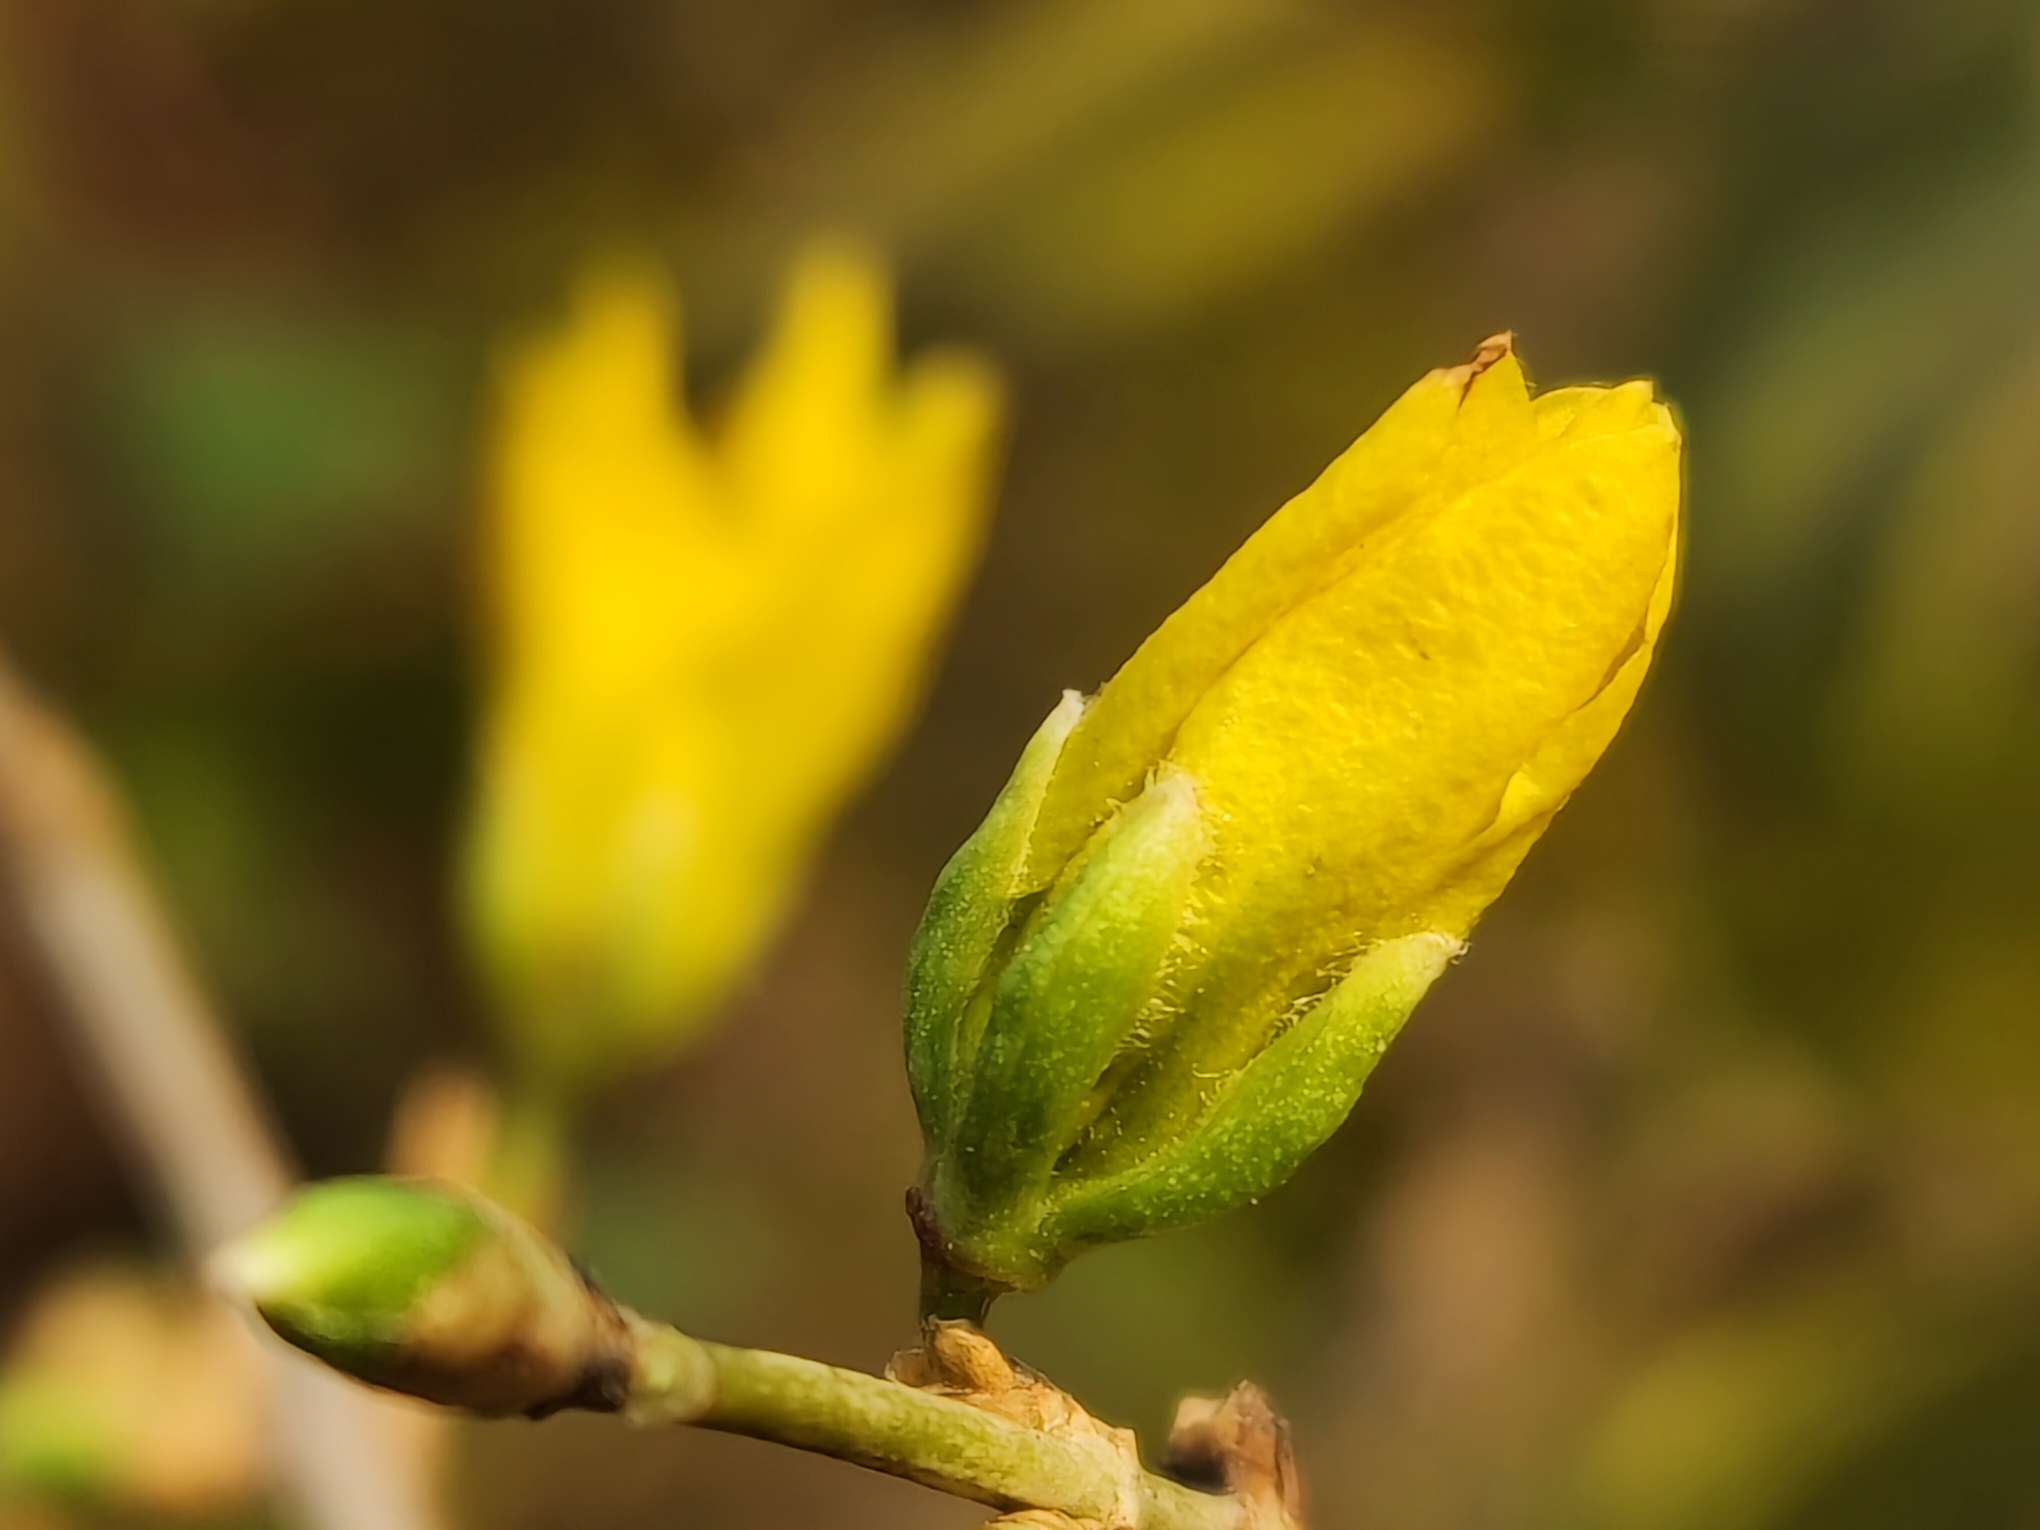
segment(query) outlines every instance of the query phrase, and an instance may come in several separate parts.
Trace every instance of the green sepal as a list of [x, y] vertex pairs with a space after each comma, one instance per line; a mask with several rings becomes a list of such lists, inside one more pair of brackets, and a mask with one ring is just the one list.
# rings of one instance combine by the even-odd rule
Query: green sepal
[[970, 1068], [971, 1092], [945, 1174], [937, 1183], [938, 1212], [954, 1214], [942, 1193], [948, 1180], [960, 1187], [969, 1202], [997, 1217], [1036, 1198], [1080, 1128], [1084, 1103], [1140, 1019], [1182, 926], [1192, 878], [1211, 844], [1190, 777], [1168, 770], [1099, 830], [1074, 868], [1031, 915], [993, 987], [985, 1030]]
[[1443, 934], [1423, 933], [1385, 941], [1364, 952], [1345, 977], [1303, 1017], [1235, 1076], [1200, 1122], [1138, 1166], [1100, 1179], [1078, 1182], [1045, 1213], [1040, 1235], [1064, 1260], [1086, 1247], [1150, 1234], [1211, 1217], [1255, 1200], [1279, 1187], [1347, 1118], [1375, 1066], [1427, 989], [1463, 947]]
[[938, 878], [910, 949], [906, 979], [905, 1050], [909, 1082], [929, 1150], [937, 1152], [947, 1143], [968, 1092], [966, 1079], [972, 1023], [971, 1001], [1018, 902], [1029, 839], [1046, 789], [1064, 744], [1087, 707], [1082, 695], [1067, 691], [1026, 745], [1011, 776], [979, 826], [953, 855]]

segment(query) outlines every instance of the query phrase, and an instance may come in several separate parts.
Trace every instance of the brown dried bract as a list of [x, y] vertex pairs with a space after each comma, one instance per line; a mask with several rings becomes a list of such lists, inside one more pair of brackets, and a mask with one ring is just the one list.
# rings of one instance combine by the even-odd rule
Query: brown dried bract
[[1512, 331], [1503, 331], [1483, 339], [1467, 363], [1451, 369], [1446, 373], [1459, 387], [1462, 399], [1475, 380], [1497, 363], [1514, 352], [1514, 336]]
[[1182, 1481], [1227, 1490], [1242, 1500], [1252, 1530], [1301, 1530], [1301, 1487], [1288, 1423], [1276, 1413], [1265, 1391], [1250, 1382], [1241, 1382], [1224, 1399], [1186, 1398], [1179, 1405], [1165, 1454], [1165, 1469]]
[[1075, 1399], [1034, 1370], [1006, 1356], [992, 1339], [967, 1322], [934, 1320], [924, 1326], [922, 1345], [896, 1353], [886, 1369], [891, 1380], [958, 1400], [1043, 1432], [1064, 1436], [1085, 1435], [1102, 1438], [1134, 1455], [1135, 1441], [1131, 1431], [1107, 1425], [1090, 1415]]

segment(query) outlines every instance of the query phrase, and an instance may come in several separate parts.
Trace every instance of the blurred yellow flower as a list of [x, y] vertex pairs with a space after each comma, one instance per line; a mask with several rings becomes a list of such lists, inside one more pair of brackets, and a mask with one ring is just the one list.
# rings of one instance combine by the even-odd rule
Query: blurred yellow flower
[[703, 1022], [771, 936], [831, 820], [893, 742], [920, 696], [934, 644], [982, 540], [1001, 408], [997, 379], [978, 358], [949, 351], [895, 366], [889, 283], [871, 258], [834, 245], [809, 251], [792, 272], [773, 331], [712, 430], [688, 414], [681, 395], [678, 295], [648, 267], [614, 264], [585, 276], [564, 326], [512, 350], [503, 361], [489, 461], [492, 676], [466, 871], [470, 920], [521, 1067], [550, 1086], [584, 1087], [677, 1043]]

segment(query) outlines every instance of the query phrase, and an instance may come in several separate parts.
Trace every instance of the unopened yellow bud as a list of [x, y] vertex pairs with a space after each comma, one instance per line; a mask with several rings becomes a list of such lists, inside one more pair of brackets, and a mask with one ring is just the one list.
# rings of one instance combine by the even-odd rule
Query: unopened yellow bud
[[1070, 698], [1043, 726], [985, 824], [945, 870], [918, 938], [908, 996], [908, 1061], [930, 1153], [915, 1212], [940, 1293], [1037, 1285], [1078, 1248], [1206, 1216], [1271, 1190], [1341, 1122], [1387, 1043], [1612, 738], [1647, 671], [1675, 587], [1680, 490], [1680, 432], [1647, 383], [1564, 389], [1533, 398], [1506, 336], [1463, 366], [1431, 373], [1241, 548], [1088, 703]]

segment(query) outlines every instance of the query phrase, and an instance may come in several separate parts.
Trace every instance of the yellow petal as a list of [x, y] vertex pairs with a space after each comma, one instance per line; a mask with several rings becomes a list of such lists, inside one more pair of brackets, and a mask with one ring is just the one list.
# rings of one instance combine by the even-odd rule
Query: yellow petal
[[627, 692], [667, 659], [673, 643], [671, 569], [694, 568], [707, 589], [723, 553], [704, 456], [679, 395], [678, 300], [669, 282], [647, 267], [612, 262], [583, 282], [565, 328], [511, 353], [499, 367], [500, 420], [493, 435], [489, 491], [496, 511], [489, 546], [498, 643], [517, 674], [609, 697]]
[[1369, 932], [1435, 883], [1443, 864], [1495, 820], [1507, 783], [1573, 715], [1605, 689], [1614, 666], [1637, 648], [1670, 545], [1678, 475], [1669, 427], [1647, 427], [1580, 445], [1562, 443], [1447, 503], [1417, 509], [1384, 531], [1339, 581], [1280, 620], [1199, 699], [1168, 756], [1206, 785], [1206, 800], [1237, 828], [1228, 873], [1238, 881], [1280, 881], [1309, 869], [1315, 885], [1271, 897], [1270, 918], [1303, 908]]
[[1039, 826], [1032, 864], [1036, 885], [1044, 885], [1099, 821], [1099, 803], [1129, 797], [1203, 693], [1285, 612], [1329, 585], [1375, 532], [1419, 505], [1444, 498], [1501, 470], [1528, 447], [1534, 431], [1524, 376], [1505, 335], [1485, 343], [1469, 364], [1433, 371], [1413, 386], [1308, 488], [1271, 517], [1208, 582], [1162, 624], [1105, 688], [1068, 749]]
[[[1194, 1025], [1195, 1044], [1176, 1037], [1141, 1077], [1156, 1098], [1173, 1098], [1170, 1069], [1219, 1080], [1266, 1044], [1271, 1027], [1321, 994], [1372, 943], [1425, 931], [1461, 939], [1619, 727], [1647, 665], [1672, 592], [1680, 485], [1678, 430], [1644, 384], [1568, 390], [1533, 403], [1512, 355], [1423, 381], [1314, 485], [1287, 506], [1113, 678], [1073, 735], [1050, 793], [1068, 837], [1160, 761], [1190, 773], [1214, 822], [1215, 846], [1157, 1032]], [[1235, 591], [1259, 579], [1257, 610]], [[1035, 853], [1047, 857], [1060, 842], [1037, 833]]]
[[729, 408], [719, 454], [730, 495], [748, 530], [763, 540], [811, 536], [816, 522], [841, 517], [873, 475], [881, 447], [881, 414], [891, 403], [893, 314], [889, 283], [874, 257], [850, 244], [827, 244], [804, 253], [791, 274], [770, 339], [749, 368]]

